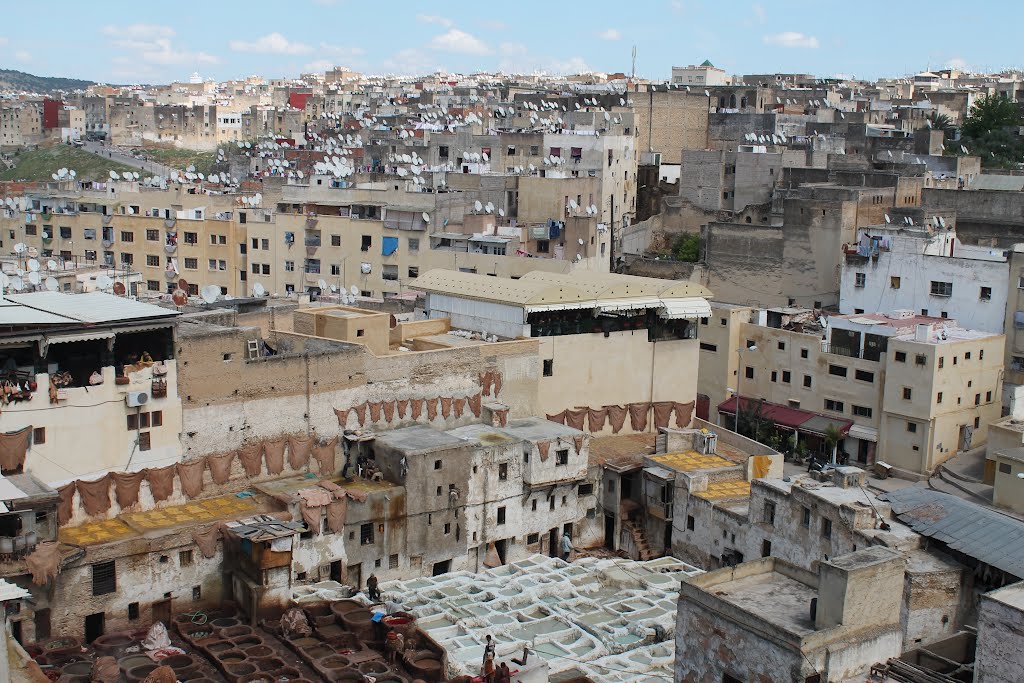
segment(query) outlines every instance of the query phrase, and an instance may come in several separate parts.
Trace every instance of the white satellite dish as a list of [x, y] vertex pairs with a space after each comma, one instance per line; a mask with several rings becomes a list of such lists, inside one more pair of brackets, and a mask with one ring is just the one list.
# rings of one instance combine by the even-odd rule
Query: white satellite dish
[[429, 213], [425, 212], [424, 211], [421, 215], [425, 223], [429, 223], [430, 221], [430, 217]]
[[54, 260], [52, 259], [47, 262], [47, 269], [52, 271], [57, 270], [58, 270], [58, 263]]
[[102, 290], [108, 289], [113, 285], [113, 281], [108, 275], [102, 274], [97, 277], [96, 282], [98, 288]]
[[201, 298], [208, 304], [215, 302], [220, 294], [220, 287], [216, 285], [207, 285], [202, 288], [200, 292]]
[[109, 175], [112, 180], [116, 180], [120, 178], [119, 174], [115, 171], [111, 170], [109, 173]]
[[891, 219], [889, 215], [885, 213], [884, 218], [886, 224], [890, 224], [891, 223]]
[[584, 240], [581, 238], [579, 238], [578, 241], [579, 245], [584, 245]]
[[353, 285], [351, 286], [350, 287], [350, 291], [353, 296], [354, 296], [358, 295], [360, 290], [357, 286]]
[[485, 209], [487, 213], [491, 213], [494, 211], [494, 207], [493, 203], [489, 202], [485, 205]]
[[328, 286], [326, 281], [322, 278], [318, 280], [318, 287], [320, 288], [321, 292], [326, 291]]
[[15, 291], [22, 291], [24, 288], [24, 283], [20, 276], [10, 277], [10, 288]]
[[579, 207], [575, 199], [570, 199], [569, 201], [569, 205], [571, 209], [575, 210]]
[[59, 288], [59, 284], [56, 278], [52, 277], [48, 277], [45, 282], [45, 288], [49, 291], [57, 291]]
[[14, 249], [16, 253], [21, 254], [25, 252], [26, 250], [26, 245], [20, 242], [15, 245]]
[[258, 297], [262, 297], [265, 293], [265, 289], [263, 285], [257, 282], [253, 287], [253, 296]]
[[34, 258], [29, 260], [27, 264], [28, 270], [32, 272], [36, 272], [40, 270], [40, 265], [38, 261]]
[[34, 286], [38, 286], [41, 282], [41, 278], [38, 272], [34, 271], [29, 273], [28, 278], [29, 282]]
[[474, 210], [477, 212], [481, 211], [483, 207], [482, 203], [478, 200], [477, 199], [474, 203]]
[[505, 212], [504, 209], [499, 208], [498, 211], [499, 216], [503, 217], [505, 216]]

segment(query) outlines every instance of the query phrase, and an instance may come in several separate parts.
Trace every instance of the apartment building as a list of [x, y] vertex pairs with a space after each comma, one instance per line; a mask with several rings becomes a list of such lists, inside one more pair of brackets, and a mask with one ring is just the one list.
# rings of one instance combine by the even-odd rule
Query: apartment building
[[43, 141], [42, 108], [40, 104], [33, 102], [13, 101], [9, 102], [5, 101], [0, 106], [0, 149], [7, 151], [38, 144]]
[[1003, 335], [960, 328], [953, 319], [918, 316], [909, 311], [829, 317], [823, 328], [811, 312], [798, 309], [768, 309], [763, 311], [712, 303], [712, 314], [701, 323], [699, 393], [707, 397], [708, 415], [724, 424], [734, 423], [738, 393], [741, 410], [761, 410], [780, 427], [779, 436], [791, 449], [793, 436], [820, 459], [832, 457], [825, 438], [827, 424], [833, 424], [844, 435], [836, 450], [861, 466], [881, 461], [908, 472], [926, 474], [956, 453], [986, 443], [988, 424], [1000, 416]]

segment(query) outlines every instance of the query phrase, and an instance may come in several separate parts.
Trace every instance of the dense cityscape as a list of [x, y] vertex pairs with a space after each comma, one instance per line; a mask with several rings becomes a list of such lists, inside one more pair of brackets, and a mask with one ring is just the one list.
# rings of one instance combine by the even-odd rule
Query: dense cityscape
[[197, 72], [166, 84], [109, 84], [0, 69], [0, 599], [5, 607], [0, 680], [40, 683], [584, 682], [764, 683], [777, 682], [1021, 683], [1024, 669], [1024, 71], [975, 72], [961, 64], [872, 80], [804, 73], [730, 73], [679, 44], [684, 65], [653, 77], [636, 75], [636, 49], [618, 73], [578, 69], [384, 75], [331, 64], [293, 78], [212, 79]]

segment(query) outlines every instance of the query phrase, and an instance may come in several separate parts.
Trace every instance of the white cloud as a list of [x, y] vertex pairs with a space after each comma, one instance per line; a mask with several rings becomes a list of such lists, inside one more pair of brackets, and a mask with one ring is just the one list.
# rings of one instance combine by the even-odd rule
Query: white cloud
[[754, 15], [758, 23], [765, 23], [767, 18], [767, 14], [765, 8], [759, 3], [754, 3], [751, 8]]
[[237, 52], [293, 55], [308, 54], [314, 49], [302, 43], [289, 41], [286, 37], [277, 32], [271, 32], [252, 41], [233, 40], [229, 42], [230, 49]]
[[780, 33], [767, 35], [763, 37], [763, 42], [768, 45], [786, 48], [809, 48], [813, 49], [819, 47], [819, 42], [816, 37], [793, 31], [789, 31]]
[[958, 70], [967, 70], [968, 66], [967, 62], [963, 58], [957, 57], [953, 57], [946, 61], [945, 66], [946, 68]]
[[330, 71], [335, 65], [333, 61], [329, 60], [319, 60], [306, 64], [302, 68], [302, 72], [312, 72], [314, 73]]
[[17, 50], [14, 54], [16, 60], [23, 63], [27, 63], [32, 61], [32, 55], [28, 52], [24, 50]]
[[417, 48], [407, 48], [399, 51], [384, 61], [382, 65], [385, 72], [407, 75], [430, 73], [439, 69], [437, 66], [431, 66], [429, 60], [433, 58]]
[[423, 23], [436, 24], [446, 28], [450, 28], [454, 26], [454, 21], [445, 17], [437, 15], [429, 15], [421, 14], [417, 16], [417, 20]]
[[548, 60], [542, 67], [545, 71], [558, 75], [588, 73], [592, 70], [586, 63], [582, 57], [571, 57], [566, 60]]
[[597, 34], [597, 37], [603, 40], [610, 41], [617, 41], [621, 39], [621, 33], [618, 29], [610, 28]]
[[431, 49], [453, 53], [482, 56], [491, 54], [492, 50], [482, 41], [474, 36], [458, 29], [453, 28], [445, 33], [434, 37], [428, 45]]
[[123, 26], [107, 25], [100, 30], [105, 35], [112, 37], [121, 42], [128, 41], [148, 42], [163, 38], [166, 39], [176, 36], [173, 28], [163, 25], [137, 23]]
[[141, 50], [141, 57], [144, 61], [155, 64], [168, 65], [215, 64], [220, 62], [219, 58], [206, 52], [194, 52], [175, 49], [167, 39], [156, 40], [152, 45]]

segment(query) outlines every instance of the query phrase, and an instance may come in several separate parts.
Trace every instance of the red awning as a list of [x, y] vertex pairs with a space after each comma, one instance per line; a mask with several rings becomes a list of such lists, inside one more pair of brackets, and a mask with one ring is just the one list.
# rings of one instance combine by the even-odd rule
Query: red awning
[[[779, 427], [792, 430], [798, 430], [823, 436], [825, 427], [832, 424], [839, 429], [845, 435], [853, 424], [852, 421], [823, 415], [813, 412], [755, 399], [741, 398], [743, 410], [749, 410], [760, 403], [762, 416], [772, 421]], [[718, 405], [718, 412], [735, 416], [737, 398], [733, 396]]]

